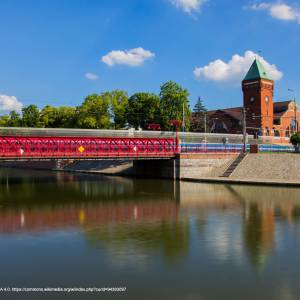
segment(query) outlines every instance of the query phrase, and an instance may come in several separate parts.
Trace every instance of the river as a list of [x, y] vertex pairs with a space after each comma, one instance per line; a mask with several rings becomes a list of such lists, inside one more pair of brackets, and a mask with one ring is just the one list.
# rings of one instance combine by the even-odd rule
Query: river
[[[167, 180], [150, 180], [55, 172], [8, 169], [0, 169], [0, 289], [0, 299], [20, 299], [26, 296], [31, 299], [47, 299], [68, 298], [85, 299], [89, 298], [106, 299], [220, 299], [225, 300], [244, 299], [299, 299], [300, 291], [300, 189], [290, 188], [175, 182]], [[18, 291], [14, 288], [57, 288], [57, 291]], [[126, 291], [100, 291], [105, 287], [126, 287]], [[65, 291], [61, 289], [76, 287], [83, 291]], [[99, 289], [87, 291], [88, 286]]]

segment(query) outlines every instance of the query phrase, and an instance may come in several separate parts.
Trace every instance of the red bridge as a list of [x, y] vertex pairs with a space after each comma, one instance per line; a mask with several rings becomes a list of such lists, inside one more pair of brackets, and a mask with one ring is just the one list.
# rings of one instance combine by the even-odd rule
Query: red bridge
[[0, 160], [17, 160], [40, 159], [93, 159], [116, 158], [132, 158], [136, 159], [143, 158], [170, 158], [174, 157], [177, 148], [174, 138], [148, 138], [98, 137], [72, 136], [5, 136], [0, 136]]

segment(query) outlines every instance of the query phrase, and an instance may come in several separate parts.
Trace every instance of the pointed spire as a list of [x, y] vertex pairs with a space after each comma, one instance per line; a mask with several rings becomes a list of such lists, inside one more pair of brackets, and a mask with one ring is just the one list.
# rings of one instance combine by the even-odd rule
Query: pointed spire
[[255, 58], [255, 59], [249, 70], [244, 79], [244, 80], [248, 80], [263, 79], [272, 80], [272, 79], [267, 73], [261, 62], [260, 63], [259, 59]]

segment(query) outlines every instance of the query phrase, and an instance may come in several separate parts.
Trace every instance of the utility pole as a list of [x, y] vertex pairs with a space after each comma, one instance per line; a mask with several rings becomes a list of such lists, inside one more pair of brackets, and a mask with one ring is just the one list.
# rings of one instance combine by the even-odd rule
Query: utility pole
[[243, 152], [245, 155], [246, 151], [247, 136], [246, 127], [246, 109], [247, 108], [243, 107]]
[[297, 106], [295, 93], [293, 89], [289, 89], [287, 90], [293, 94], [294, 110], [294, 132], [292, 133], [297, 133], [298, 131], [297, 113]]
[[184, 103], [183, 101], [182, 110], [182, 130], [184, 133], [185, 129], [185, 114]]
[[185, 111], [184, 106], [184, 102], [183, 100], [182, 109], [182, 132], [183, 132], [182, 137], [182, 141], [184, 144], [184, 139], [185, 125]]
[[298, 132], [298, 128], [297, 113], [297, 108], [296, 97], [294, 93], [294, 112], [295, 116], [294, 114], [295, 120], [295, 129], [296, 133]]
[[206, 123], [207, 125], [207, 113], [205, 110], [204, 115], [204, 127], [205, 141], [206, 143], [206, 137], [207, 127]]

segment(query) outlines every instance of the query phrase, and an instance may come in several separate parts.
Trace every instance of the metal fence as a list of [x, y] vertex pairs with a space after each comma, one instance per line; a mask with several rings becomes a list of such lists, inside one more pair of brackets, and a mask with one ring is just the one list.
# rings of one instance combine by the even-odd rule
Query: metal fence
[[[234, 153], [238, 153], [242, 151], [243, 149], [243, 144], [236, 144], [228, 143], [230, 144], [216, 143], [181, 143], [180, 148], [182, 153]], [[295, 148], [293, 146], [283, 145], [264, 145], [262, 144], [258, 146], [259, 152], [287, 152], [292, 153], [290, 152], [295, 152]], [[245, 150], [250, 151], [250, 146], [248, 143]]]
[[[132, 129], [126, 130], [116, 130], [82, 129], [72, 129], [50, 128], [35, 128], [13, 127], [14, 128], [6, 127], [0, 127], [0, 135], [5, 136], [60, 136], [105, 137], [124, 137], [147, 138], [174, 138], [176, 134], [172, 131], [158, 131], [136, 130]], [[179, 137], [182, 143], [221, 143], [225, 140], [229, 143], [242, 143], [243, 139], [243, 135], [231, 134], [200, 133], [179, 132]], [[252, 141], [254, 136], [248, 136], [248, 141]]]
[[[126, 130], [79, 129], [44, 128], [31, 128], [15, 127], [11, 128], [7, 127], [0, 127], [0, 136], [45, 136], [68, 137], [85, 137], [130, 138], [175, 138], [175, 133], [172, 131], [158, 131], [136, 130], [132, 129]], [[202, 152], [241, 152], [243, 147], [243, 135], [233, 134], [198, 133], [182, 132], [178, 133], [181, 145], [181, 153], [193, 152], [197, 153]], [[247, 151], [250, 147], [249, 144], [254, 143], [259, 143], [259, 152], [293, 152], [295, 147], [288, 145], [281, 145], [263, 144], [261, 139], [256, 139], [251, 135], [247, 135]]]

